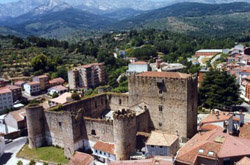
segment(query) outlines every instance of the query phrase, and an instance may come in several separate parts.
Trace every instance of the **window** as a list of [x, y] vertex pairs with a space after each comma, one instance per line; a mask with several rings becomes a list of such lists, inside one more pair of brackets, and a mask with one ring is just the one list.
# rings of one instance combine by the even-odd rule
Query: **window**
[[96, 131], [95, 130], [91, 130], [91, 135], [96, 135]]
[[151, 148], [154, 148], [153, 144], [152, 146], [151, 144]]
[[160, 128], [162, 125], [162, 123], [159, 123]]
[[163, 148], [163, 146], [158, 146], [161, 148]]
[[122, 103], [122, 100], [120, 98], [119, 100], [119, 105], [123, 104]]
[[97, 108], [97, 102], [95, 102], [95, 108]]
[[60, 123], [59, 121], [58, 123], [61, 128], [62, 125], [61, 121]]
[[199, 149], [198, 153], [201, 154], [205, 153], [204, 152], [204, 150], [203, 149]]
[[162, 90], [160, 88], [159, 93], [160, 94], [162, 94]]
[[106, 153], [104, 152], [105, 157], [106, 155]]
[[163, 110], [163, 106], [161, 105], [158, 106], [160, 112], [164, 111]]

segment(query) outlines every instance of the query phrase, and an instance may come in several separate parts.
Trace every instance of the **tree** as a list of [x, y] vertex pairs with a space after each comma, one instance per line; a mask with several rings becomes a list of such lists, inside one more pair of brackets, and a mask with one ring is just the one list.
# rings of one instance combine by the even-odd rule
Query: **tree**
[[52, 96], [52, 98], [56, 98], [60, 95], [56, 92], [54, 92]]
[[203, 81], [200, 89], [199, 92], [200, 101], [203, 106], [210, 109], [215, 108], [220, 108], [225, 109], [229, 107], [229, 106], [236, 105], [241, 103], [241, 100], [239, 96], [240, 95], [240, 91], [239, 86], [236, 82], [236, 81], [235, 77], [231, 75], [226, 72], [221, 72], [217, 70], [212, 70], [207, 73], [206, 74]]
[[17, 165], [23, 165], [23, 163], [20, 159], [17, 163]]
[[39, 54], [41, 55], [36, 56], [31, 60], [31, 64], [34, 70], [36, 71], [41, 70], [45, 70], [45, 69], [48, 65], [48, 57], [43, 54]]
[[33, 160], [31, 160], [29, 164], [30, 165], [35, 165], [37, 163]]
[[80, 100], [80, 96], [75, 92], [74, 92], [71, 97], [73, 100]]

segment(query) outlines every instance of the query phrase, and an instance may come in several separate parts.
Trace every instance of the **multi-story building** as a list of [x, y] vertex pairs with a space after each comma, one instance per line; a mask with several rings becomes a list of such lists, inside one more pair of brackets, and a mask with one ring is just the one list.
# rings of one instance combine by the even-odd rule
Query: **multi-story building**
[[5, 146], [4, 137], [0, 136], [0, 157], [3, 155]]
[[34, 95], [39, 94], [41, 90], [40, 87], [40, 82], [36, 81], [31, 82], [27, 83], [24, 85], [24, 89], [26, 93], [30, 95]]
[[10, 89], [12, 93], [13, 98], [13, 102], [14, 102], [21, 99], [22, 97], [22, 91], [21, 87], [16, 86], [12, 85], [8, 85], [3, 88], [5, 88]]
[[94, 88], [100, 85], [102, 85], [106, 83], [106, 80], [105, 67], [103, 63], [93, 63], [91, 64], [85, 65], [75, 68], [72, 70], [68, 71], [68, 73], [69, 85], [70, 89], [75, 89], [82, 88], [86, 89], [90, 88]]
[[128, 74], [133, 73], [138, 73], [145, 72], [149, 71], [149, 66], [147, 62], [141, 61], [136, 61], [138, 62], [133, 62], [128, 65], [128, 69], [127, 72]]
[[49, 79], [47, 75], [41, 75], [39, 76], [33, 77], [33, 81], [41, 82], [40, 83], [40, 90], [42, 91], [46, 90], [49, 86]]
[[0, 112], [6, 109], [11, 109], [13, 106], [13, 98], [11, 90], [6, 88], [2, 88], [4, 89], [0, 89]]

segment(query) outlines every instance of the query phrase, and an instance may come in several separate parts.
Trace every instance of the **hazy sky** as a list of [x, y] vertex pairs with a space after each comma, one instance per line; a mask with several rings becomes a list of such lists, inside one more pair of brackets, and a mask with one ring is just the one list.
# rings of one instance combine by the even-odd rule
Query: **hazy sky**
[[[17, 0], [0, 0], [0, 3], [5, 3], [19, 1]], [[154, 1], [165, 1], [163, 0], [151, 0]]]

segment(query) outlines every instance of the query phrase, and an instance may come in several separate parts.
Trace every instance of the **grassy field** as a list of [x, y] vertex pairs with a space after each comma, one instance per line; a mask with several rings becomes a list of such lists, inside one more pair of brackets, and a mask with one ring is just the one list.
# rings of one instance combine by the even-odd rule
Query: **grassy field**
[[43, 147], [35, 149], [30, 149], [27, 144], [20, 150], [21, 151], [17, 154], [17, 158], [18, 157], [31, 160], [37, 160], [54, 163], [67, 164], [69, 160], [64, 157], [64, 153], [63, 149], [50, 146], [46, 147]]

